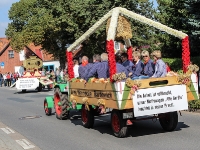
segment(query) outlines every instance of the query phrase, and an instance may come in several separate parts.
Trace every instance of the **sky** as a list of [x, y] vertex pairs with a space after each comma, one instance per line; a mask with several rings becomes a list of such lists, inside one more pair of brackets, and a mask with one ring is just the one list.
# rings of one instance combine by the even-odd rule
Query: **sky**
[[[0, 37], [6, 37], [5, 34], [5, 29], [7, 28], [8, 24], [10, 21], [8, 17], [8, 12], [13, 3], [20, 1], [21, 0], [0, 0]], [[152, 0], [154, 3], [154, 7], [158, 7], [157, 6], [156, 0]]]
[[8, 16], [8, 12], [13, 2], [14, 3], [20, 1], [18, 0], [0, 0], [0, 37], [5, 37], [5, 29], [7, 28], [9, 21], [10, 23]]

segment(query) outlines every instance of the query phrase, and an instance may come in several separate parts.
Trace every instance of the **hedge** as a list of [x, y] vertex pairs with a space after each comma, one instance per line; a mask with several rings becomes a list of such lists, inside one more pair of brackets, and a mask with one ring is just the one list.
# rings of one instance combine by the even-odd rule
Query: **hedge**
[[[171, 69], [171, 70], [175, 71], [182, 70], [182, 59], [180, 58], [162, 58], [164, 62], [168, 62]], [[192, 63], [197, 65], [200, 66], [200, 57], [191, 57], [191, 61]]]

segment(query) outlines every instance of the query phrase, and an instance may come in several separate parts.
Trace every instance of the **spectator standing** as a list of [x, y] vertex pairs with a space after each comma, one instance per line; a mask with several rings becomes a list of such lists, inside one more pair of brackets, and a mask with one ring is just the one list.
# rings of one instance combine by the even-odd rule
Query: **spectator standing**
[[15, 83], [18, 77], [16, 76], [18, 76], [16, 71], [14, 74], [14, 81]]
[[78, 72], [79, 68], [79, 63], [77, 59], [74, 59], [73, 61], [74, 65], [73, 69], [74, 73], [74, 77], [76, 78], [79, 77], [79, 70]]
[[63, 80], [64, 73], [62, 68], [61, 70], [60, 73], [60, 79]]
[[56, 76], [56, 82], [58, 82], [59, 81], [60, 73], [59, 69], [57, 67], [56, 69], [56, 74], [55, 72]]
[[11, 85], [11, 76], [9, 72], [8, 72], [6, 77], [7, 79], [7, 86], [10, 87]]
[[2, 87], [3, 77], [3, 75], [0, 70], [0, 87]]
[[4, 87], [8, 86], [7, 85], [7, 75], [6, 72], [3, 76], [4, 82]]
[[12, 86], [15, 82], [14, 73], [10, 73], [11, 79], [11, 84]]

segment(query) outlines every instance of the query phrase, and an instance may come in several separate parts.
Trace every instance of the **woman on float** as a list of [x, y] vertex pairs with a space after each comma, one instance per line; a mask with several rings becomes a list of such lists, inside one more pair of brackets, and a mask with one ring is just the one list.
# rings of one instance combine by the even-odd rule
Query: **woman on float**
[[141, 55], [140, 52], [136, 51], [133, 52], [133, 56], [134, 66], [133, 64], [132, 69], [130, 73], [129, 72], [129, 76], [133, 77], [132, 78], [132, 80], [140, 79], [139, 78], [140, 75], [141, 77], [144, 65], [140, 59]]
[[162, 58], [161, 55], [161, 51], [157, 50], [156, 50], [152, 52], [151, 55], [153, 58], [155, 62], [155, 71], [152, 77], [155, 78], [161, 77], [165, 77], [167, 73], [166, 65], [165, 62], [160, 58]]
[[139, 79], [146, 79], [152, 77], [152, 76], [154, 73], [154, 68], [155, 66], [153, 62], [150, 58], [149, 56], [149, 52], [145, 50], [143, 50], [141, 54], [143, 58], [144, 67], [143, 71], [143, 75], [139, 76]]

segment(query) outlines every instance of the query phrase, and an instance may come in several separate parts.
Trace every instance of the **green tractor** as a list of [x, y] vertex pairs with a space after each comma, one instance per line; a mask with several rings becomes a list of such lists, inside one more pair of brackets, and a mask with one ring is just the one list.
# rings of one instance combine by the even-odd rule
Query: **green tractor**
[[[73, 108], [73, 104], [68, 101], [69, 96], [67, 90], [67, 83], [60, 83], [56, 85], [55, 84], [54, 91], [54, 96], [47, 96], [44, 101], [44, 107], [45, 113], [48, 117], [49, 116], [52, 114], [52, 109], [55, 108], [56, 118], [62, 120], [67, 119], [69, 114], [69, 110], [73, 109]], [[74, 109], [79, 110], [80, 110], [82, 106], [81, 104], [77, 104], [75, 108]]]

